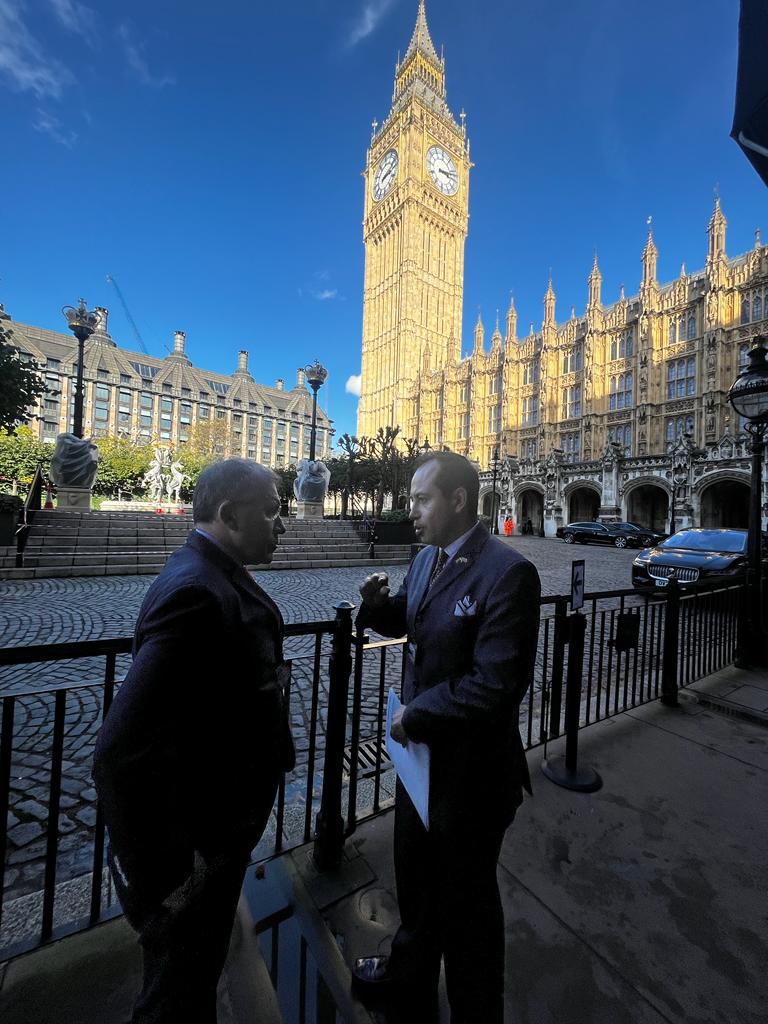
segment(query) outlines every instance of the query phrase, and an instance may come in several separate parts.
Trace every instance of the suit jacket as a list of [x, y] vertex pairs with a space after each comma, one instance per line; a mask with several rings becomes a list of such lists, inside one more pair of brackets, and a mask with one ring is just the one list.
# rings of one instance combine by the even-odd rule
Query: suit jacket
[[362, 607], [356, 623], [387, 636], [408, 635], [402, 700], [407, 704], [402, 721], [408, 737], [428, 744], [431, 750], [430, 815], [434, 815], [442, 801], [454, 813], [474, 813], [507, 823], [522, 799], [522, 786], [530, 792], [530, 781], [518, 724], [519, 706], [532, 681], [538, 636], [540, 585], [538, 573], [533, 564], [478, 524], [429, 589], [429, 581], [439, 550], [428, 546], [417, 554], [400, 589], [380, 611]]
[[282, 658], [283, 621], [278, 607], [233, 558], [198, 532], [192, 532], [184, 547], [173, 554], [143, 600], [136, 627], [132, 666], [119, 689], [100, 732], [95, 752], [94, 777], [114, 850], [127, 877], [150, 899], [163, 897], [190, 874], [195, 849], [207, 857], [255, 843], [271, 807], [280, 773], [293, 767], [294, 753], [278, 671]]

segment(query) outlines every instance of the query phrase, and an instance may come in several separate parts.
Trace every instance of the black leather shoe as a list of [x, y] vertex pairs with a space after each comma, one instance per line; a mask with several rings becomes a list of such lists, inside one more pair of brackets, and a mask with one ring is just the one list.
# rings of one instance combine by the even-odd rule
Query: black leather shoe
[[351, 968], [353, 984], [368, 991], [389, 989], [394, 984], [394, 980], [389, 972], [389, 955], [375, 955], [374, 956], [360, 957], [355, 960]]

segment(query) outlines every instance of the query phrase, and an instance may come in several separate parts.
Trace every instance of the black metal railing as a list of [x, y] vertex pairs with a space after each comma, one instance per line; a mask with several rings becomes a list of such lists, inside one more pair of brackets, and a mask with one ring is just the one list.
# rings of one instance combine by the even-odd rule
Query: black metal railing
[[[0, 697], [0, 957], [14, 954], [94, 924], [117, 913], [104, 858], [104, 823], [89, 776], [95, 736], [116, 690], [131, 638], [104, 640], [0, 649], [0, 668], [53, 662], [71, 678], [29, 692], [18, 678]], [[682, 590], [672, 583], [661, 593], [641, 594], [628, 590], [587, 594], [578, 633], [584, 654], [575, 661], [568, 641], [573, 632], [566, 596], [543, 598], [534, 681], [521, 708], [520, 730], [528, 750], [559, 736], [656, 699], [675, 705], [679, 688], [734, 661], [745, 594], [742, 579]], [[286, 626], [286, 645], [292, 664], [289, 704], [293, 720], [305, 723], [297, 739], [297, 766], [281, 783], [271, 822], [255, 854], [266, 860], [315, 839], [315, 858], [320, 869], [338, 863], [345, 840], [362, 821], [391, 806], [395, 781], [385, 746], [384, 725], [388, 688], [400, 684], [404, 669], [403, 640], [376, 640], [352, 629], [353, 606], [342, 601], [333, 619]]]
[[16, 568], [23, 568], [23, 555], [35, 514], [42, 506], [42, 491], [45, 481], [42, 463], [38, 463], [20, 514], [19, 524], [16, 533]]

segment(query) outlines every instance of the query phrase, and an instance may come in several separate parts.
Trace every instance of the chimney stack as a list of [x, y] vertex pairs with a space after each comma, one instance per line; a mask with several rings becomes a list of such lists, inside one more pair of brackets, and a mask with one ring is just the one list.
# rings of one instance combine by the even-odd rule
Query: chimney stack
[[248, 356], [249, 354], [247, 350], [240, 350], [238, 357], [238, 372], [248, 373]]
[[280, 391], [284, 391], [284, 379], [278, 377], [275, 383], [275, 388]]
[[185, 340], [186, 336], [184, 331], [178, 330], [174, 332], [174, 343], [173, 352], [176, 354], [185, 354]]
[[297, 373], [297, 388], [305, 387], [305, 372], [303, 368], [298, 368]]

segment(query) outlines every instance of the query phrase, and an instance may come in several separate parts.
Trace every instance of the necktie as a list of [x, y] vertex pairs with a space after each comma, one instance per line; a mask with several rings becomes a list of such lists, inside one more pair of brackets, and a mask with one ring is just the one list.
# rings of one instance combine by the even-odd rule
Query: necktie
[[427, 589], [429, 590], [442, 572], [448, 560], [447, 552], [441, 548], [431, 575]]

